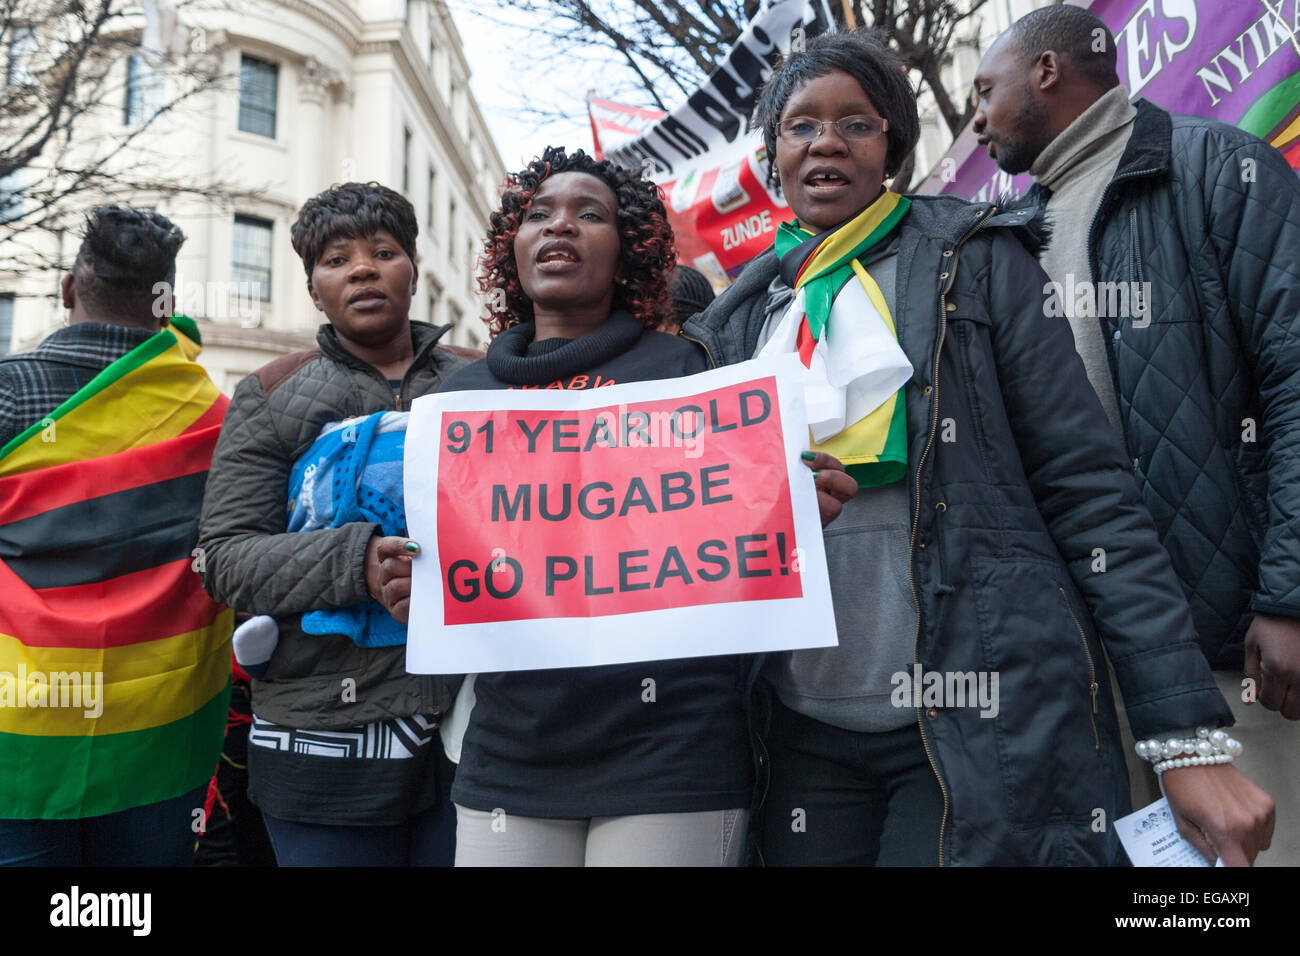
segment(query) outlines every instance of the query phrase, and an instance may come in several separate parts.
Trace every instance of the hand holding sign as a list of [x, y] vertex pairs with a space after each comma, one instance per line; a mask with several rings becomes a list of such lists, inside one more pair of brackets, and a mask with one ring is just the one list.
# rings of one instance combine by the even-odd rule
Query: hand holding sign
[[409, 532], [432, 548], [414, 566], [408, 669], [415, 673], [448, 673], [589, 665], [832, 644], [834, 631], [814, 492], [797, 455], [806, 438], [797, 358], [786, 356], [676, 380], [631, 384], [575, 393], [460, 392], [422, 398], [413, 409], [406, 450], [406, 500]]
[[365, 561], [365, 570], [367, 586], [372, 598], [381, 603], [399, 623], [408, 623], [411, 582], [411, 558], [420, 551], [417, 542], [398, 536], [375, 536], [368, 542]]
[[856, 480], [847, 475], [843, 464], [836, 458], [824, 452], [805, 451], [800, 455], [804, 462], [813, 471], [822, 526], [824, 527], [838, 517], [843, 507], [858, 491], [858, 485]]

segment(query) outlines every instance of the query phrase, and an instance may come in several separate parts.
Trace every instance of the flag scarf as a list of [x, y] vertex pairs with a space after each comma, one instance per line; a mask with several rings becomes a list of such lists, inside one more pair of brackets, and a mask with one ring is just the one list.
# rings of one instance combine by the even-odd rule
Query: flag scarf
[[776, 242], [782, 277], [796, 292], [793, 302], [760, 354], [796, 351], [810, 374], [805, 390], [813, 449], [838, 457], [861, 487], [881, 486], [903, 479], [907, 470], [907, 438], [903, 387], [912, 374], [912, 366], [897, 343], [897, 333], [882, 292], [859, 260], [893, 231], [909, 209], [911, 200], [887, 190], [854, 219], [831, 231], [816, 236], [794, 223], [784, 223], [778, 228]]
[[211, 601], [200, 584], [194, 545], [204, 483], [228, 402], [195, 361], [201, 342], [194, 322], [178, 315], [162, 330], [114, 362], [63, 404], [0, 449], [0, 764], [0, 819], [67, 819], [101, 815], [171, 798], [197, 788], [210, 778], [222, 747], [229, 696], [233, 612]]

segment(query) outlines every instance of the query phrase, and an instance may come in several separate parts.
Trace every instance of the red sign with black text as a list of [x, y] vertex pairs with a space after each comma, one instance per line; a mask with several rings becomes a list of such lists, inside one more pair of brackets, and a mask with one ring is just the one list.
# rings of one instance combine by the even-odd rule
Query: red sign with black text
[[437, 531], [445, 626], [564, 617], [593, 617], [710, 604], [801, 597], [803, 586], [797, 565], [786, 446], [775, 379], [766, 377], [689, 396], [571, 410], [507, 409], [441, 412], [437, 483]]

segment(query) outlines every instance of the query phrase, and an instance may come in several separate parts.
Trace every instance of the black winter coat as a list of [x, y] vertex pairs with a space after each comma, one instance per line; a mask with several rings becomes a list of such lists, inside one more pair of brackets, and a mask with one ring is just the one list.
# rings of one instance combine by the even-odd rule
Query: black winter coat
[[[1233, 720], [1198, 646], [1189, 609], [1141, 500], [1128, 463], [1084, 372], [1066, 318], [1047, 318], [1045, 274], [1018, 237], [1029, 215], [950, 197], [916, 197], [900, 228], [894, 317], [901, 345], [916, 369], [907, 387], [912, 582], [919, 615], [916, 657], [925, 672], [998, 672], [1000, 707], [997, 717], [983, 718], [976, 707], [917, 708], [918, 725], [945, 798], [940, 862], [966, 865], [1123, 863], [1112, 822], [1128, 809], [1128, 787], [1102, 646], [1114, 664], [1135, 732], [1141, 735]], [[769, 252], [752, 263], [733, 286], [683, 328], [683, 335], [704, 345], [717, 365], [752, 357], [777, 259]], [[833, 588], [853, 587], [848, 575], [833, 581]]]
[[[1235, 127], [1201, 117], [1174, 115], [1139, 99], [1133, 132], [1088, 234], [1094, 282], [1150, 283], [1150, 311], [1137, 319], [1101, 318], [1128, 454], [1146, 504], [1190, 602], [1201, 646], [1213, 667], [1243, 668], [1243, 636], [1254, 611], [1300, 619], [1300, 180], [1281, 155], [1267, 143]], [[1041, 204], [1049, 194], [1037, 184], [1025, 199]]]

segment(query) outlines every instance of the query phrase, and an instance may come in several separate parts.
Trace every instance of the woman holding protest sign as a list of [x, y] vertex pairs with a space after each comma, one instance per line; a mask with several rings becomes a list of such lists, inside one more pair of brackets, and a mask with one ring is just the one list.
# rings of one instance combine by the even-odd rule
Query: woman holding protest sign
[[[1045, 308], [1046, 277], [1028, 249], [1039, 238], [1025, 229], [1028, 214], [946, 196], [901, 197], [884, 186], [918, 140], [917, 107], [906, 73], [894, 54], [861, 33], [819, 36], [781, 62], [755, 107], [777, 180], [797, 219], [780, 226], [774, 250], [757, 258], [716, 302], [682, 328], [724, 365], [767, 351], [798, 350], [813, 377], [851, 361], [867, 331], [888, 328], [914, 366], [911, 378], [891, 401], [815, 435], [819, 448], [845, 460], [861, 488], [825, 534], [840, 646], [768, 656], [761, 688], [769, 691], [771, 784], [759, 816], [766, 861], [775, 864], [1062, 864], [1123, 862], [1111, 822], [1127, 808], [1127, 786], [1100, 639], [1118, 675], [1135, 731], [1145, 736], [1232, 720], [1197, 646], [1187, 606], [1064, 323]], [[1163, 782], [1185, 833], [1199, 825], [1226, 862], [1246, 863], [1269, 842], [1272, 801], [1232, 768], [1221, 764], [1168, 769]]]
[[[633, 664], [479, 674], [453, 793], [458, 812], [457, 865], [735, 865], [741, 857], [752, 784], [746, 690], [757, 674], [752, 657], [714, 656]], [[681, 338], [655, 330], [672, 309], [667, 283], [677, 252], [656, 185], [608, 162], [551, 148], [508, 180], [500, 208], [491, 218], [480, 284], [489, 297], [493, 338], [485, 359], [453, 374], [439, 391], [516, 388], [579, 388], [686, 376], [711, 367], [705, 352]], [[393, 559], [385, 592], [395, 607], [409, 594], [409, 562]]]

